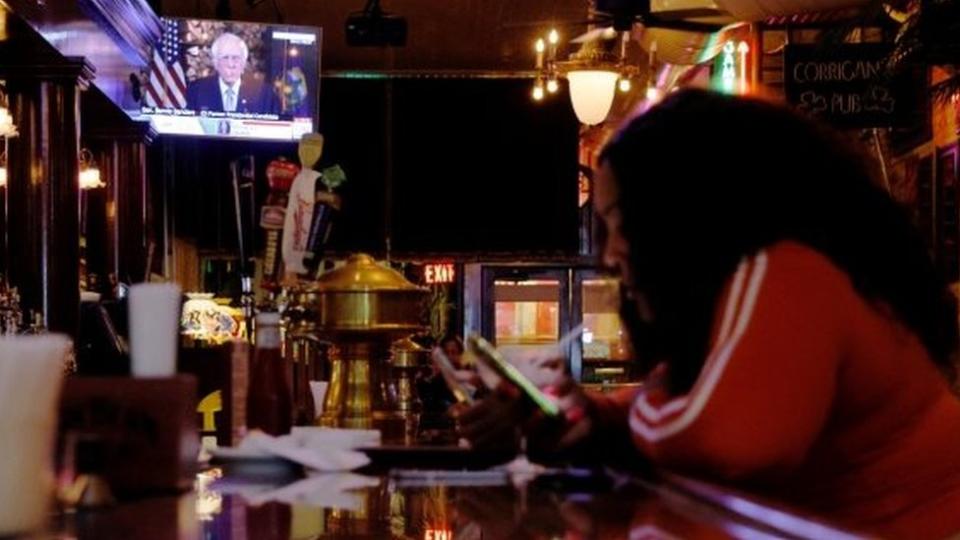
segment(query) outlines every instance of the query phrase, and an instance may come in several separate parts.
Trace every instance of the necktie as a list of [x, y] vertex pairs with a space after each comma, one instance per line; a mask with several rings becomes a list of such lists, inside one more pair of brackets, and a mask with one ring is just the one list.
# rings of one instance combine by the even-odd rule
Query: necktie
[[226, 112], [232, 112], [236, 110], [235, 91], [231, 88], [227, 88], [224, 93], [224, 108]]

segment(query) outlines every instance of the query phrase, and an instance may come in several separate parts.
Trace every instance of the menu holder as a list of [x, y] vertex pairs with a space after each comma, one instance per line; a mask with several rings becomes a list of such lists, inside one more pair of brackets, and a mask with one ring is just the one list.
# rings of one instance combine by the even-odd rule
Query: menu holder
[[191, 489], [196, 471], [199, 446], [196, 417], [197, 381], [192, 375], [179, 375], [168, 378], [140, 379], [109, 377], [76, 377], [65, 380], [60, 409], [59, 448], [63, 454], [61, 462], [70, 462], [72, 442], [87, 436], [103, 441], [105, 469], [102, 474], [115, 494], [122, 498], [161, 493], [175, 493]]

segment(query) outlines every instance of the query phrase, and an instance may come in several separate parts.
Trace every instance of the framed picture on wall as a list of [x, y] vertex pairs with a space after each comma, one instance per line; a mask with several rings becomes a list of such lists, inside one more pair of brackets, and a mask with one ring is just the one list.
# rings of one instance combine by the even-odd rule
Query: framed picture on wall
[[936, 224], [937, 250], [936, 249], [937, 260], [945, 276], [949, 282], [960, 282], [960, 226], [958, 222], [957, 195], [957, 173], [958, 145], [954, 145], [937, 149], [936, 176], [937, 180], [935, 220]]

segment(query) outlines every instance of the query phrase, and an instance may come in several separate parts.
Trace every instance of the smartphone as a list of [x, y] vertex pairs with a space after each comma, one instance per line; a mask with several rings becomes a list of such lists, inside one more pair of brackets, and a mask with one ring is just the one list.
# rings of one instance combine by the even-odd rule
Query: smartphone
[[482, 337], [476, 334], [471, 334], [467, 339], [467, 345], [478, 359], [501, 377], [517, 387], [539, 407], [543, 413], [550, 417], [556, 417], [560, 415], [559, 406], [549, 397], [545, 394], [503, 357], [495, 347]]
[[456, 370], [452, 363], [446, 355], [440, 348], [435, 348], [431, 356], [438, 367], [445, 382], [457, 401], [460, 403], [472, 404], [474, 402], [471, 391], [462, 383], [456, 377]]

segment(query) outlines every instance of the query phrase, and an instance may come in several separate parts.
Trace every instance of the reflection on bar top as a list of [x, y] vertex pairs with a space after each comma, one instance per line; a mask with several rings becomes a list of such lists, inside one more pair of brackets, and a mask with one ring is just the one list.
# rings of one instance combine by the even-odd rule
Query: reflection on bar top
[[[615, 489], [597, 489], [611, 482], [593, 482], [594, 476], [549, 479], [521, 486], [458, 487], [436, 482], [409, 488], [385, 476], [346, 475], [351, 481], [341, 481], [343, 475], [309, 477], [283, 487], [262, 481], [263, 490], [284, 493], [284, 502], [269, 504], [255, 488], [247, 488], [256, 504], [250, 502], [245, 494], [217, 491], [217, 483], [210, 483], [221, 472], [212, 470], [198, 477], [196, 492], [180, 497], [165, 497], [138, 501], [98, 511], [96, 520], [54, 520], [53, 533], [81, 538], [115, 537], [119, 530], [128, 538], [238, 539], [341, 538], [493, 539], [573, 537], [615, 539], [653, 538], [808, 537], [845, 539], [859, 536], [783, 508], [764, 505], [717, 487], [670, 476], [658, 481], [629, 477], [613, 477]], [[322, 489], [336, 488], [338, 495], [315, 505], [291, 485]], [[323, 502], [349, 503], [346, 508], [323, 508]]]

